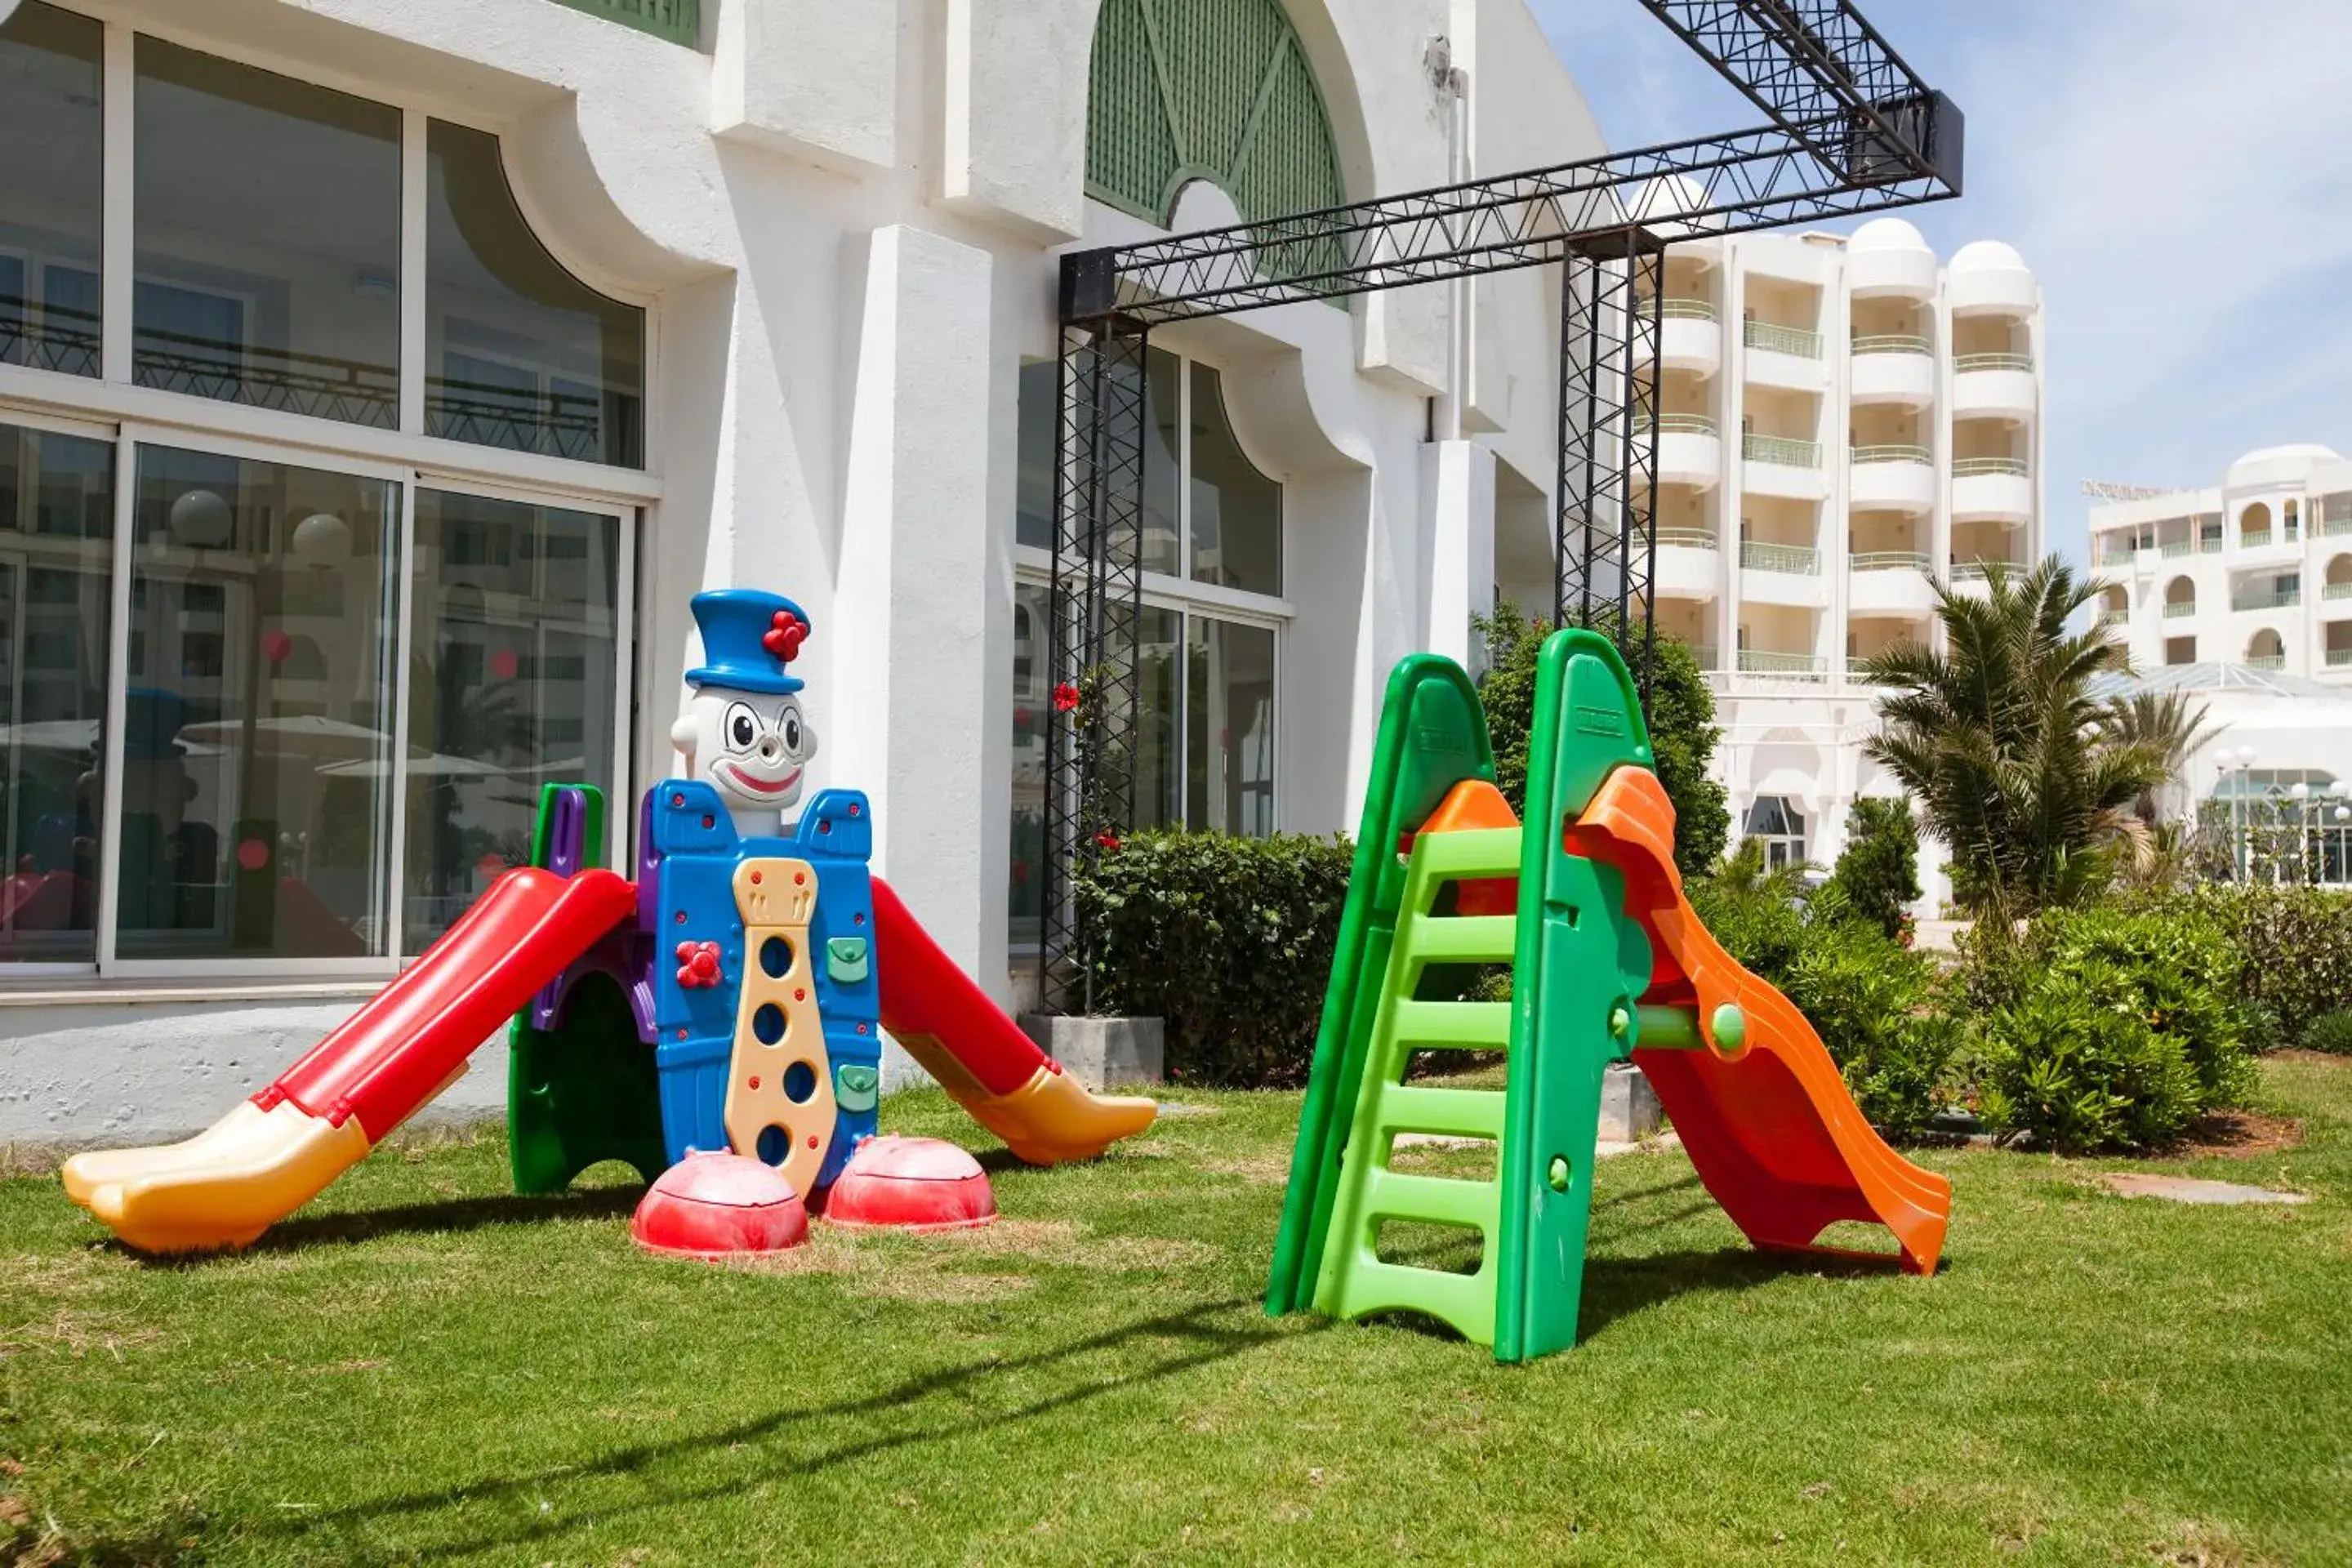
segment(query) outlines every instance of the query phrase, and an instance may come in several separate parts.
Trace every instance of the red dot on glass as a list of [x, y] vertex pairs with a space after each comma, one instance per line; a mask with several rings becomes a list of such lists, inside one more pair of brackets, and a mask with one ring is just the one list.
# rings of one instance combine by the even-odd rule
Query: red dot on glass
[[270, 849], [265, 842], [257, 838], [246, 838], [239, 843], [236, 851], [237, 862], [242, 868], [249, 872], [257, 872], [267, 867], [270, 859]]
[[280, 630], [273, 630], [265, 634], [261, 640], [261, 649], [267, 661], [273, 664], [282, 663], [290, 654], [293, 644], [291, 637]]
[[513, 679], [517, 674], [519, 668], [519, 658], [513, 650], [501, 648], [493, 652], [488, 661], [488, 667], [493, 676], [501, 680]]

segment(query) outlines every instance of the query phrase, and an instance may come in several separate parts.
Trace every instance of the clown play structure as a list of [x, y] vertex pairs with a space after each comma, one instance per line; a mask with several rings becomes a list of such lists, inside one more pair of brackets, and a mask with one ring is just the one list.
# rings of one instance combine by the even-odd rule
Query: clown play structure
[[[1408, 1309], [1437, 1318], [1512, 1363], [1576, 1342], [1602, 1077], [1611, 1062], [1630, 1058], [1650, 1078], [1705, 1187], [1756, 1245], [1807, 1250], [1837, 1221], [1872, 1222], [1892, 1232], [1903, 1268], [1924, 1274], [1936, 1267], [1950, 1211], [1949, 1182], [1897, 1156], [1864, 1119], [1813, 1028], [1784, 996], [1731, 960], [1689, 906], [1673, 859], [1675, 814], [1656, 774], [1633, 686], [1612, 645], [1592, 631], [1561, 630], [1546, 640], [1538, 664], [1522, 825], [1500, 793], [1480, 700], [1460, 667], [1432, 654], [1407, 658], [1391, 675], [1271, 1275], [1269, 1313], [1312, 1308], [1343, 1319]], [[1496, 1173], [1487, 1181], [1443, 1179], [1391, 1167], [1400, 1132], [1491, 1142]], [[1391, 1221], [1454, 1226], [1479, 1238], [1475, 1272], [1442, 1271], [1381, 1254], [1381, 1231]], [[1404, 1082], [1414, 1052], [1449, 1050], [1504, 1052], [1506, 1087], [1478, 1089]], [[1507, 964], [1512, 973], [1508, 1002], [1460, 1000], [1477, 966]]]
[[592, 1163], [618, 1158], [651, 1180], [694, 1151], [730, 1150], [775, 1168], [799, 1194], [821, 1194], [877, 1126], [881, 1032], [887, 1029], [986, 1127], [1032, 1164], [1088, 1158], [1153, 1121], [1151, 1100], [1096, 1098], [1067, 1078], [950, 961], [869, 866], [873, 825], [862, 794], [827, 789], [788, 826], [815, 742], [788, 668], [810, 628], [799, 606], [773, 594], [728, 589], [693, 600], [708, 662], [687, 676], [694, 690], [672, 734], [690, 776], [661, 782], [640, 803], [634, 881], [599, 866], [604, 803], [593, 788], [549, 785], [542, 794], [531, 865], [507, 872], [418, 962], [267, 1089], [196, 1138], [169, 1147], [84, 1153], [64, 1166], [68, 1192], [133, 1247], [160, 1253], [242, 1246], [307, 1201], [463, 1072], [469, 1054], [510, 1018], [509, 1133], [518, 1190], [555, 1192]]

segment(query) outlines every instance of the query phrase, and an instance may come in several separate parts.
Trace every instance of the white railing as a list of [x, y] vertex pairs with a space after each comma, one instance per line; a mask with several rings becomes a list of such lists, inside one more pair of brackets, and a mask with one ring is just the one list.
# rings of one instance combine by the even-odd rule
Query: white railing
[[1740, 548], [1740, 563], [1743, 567], [1804, 575], [1818, 575], [1820, 572], [1820, 552], [1813, 547], [1743, 540]]

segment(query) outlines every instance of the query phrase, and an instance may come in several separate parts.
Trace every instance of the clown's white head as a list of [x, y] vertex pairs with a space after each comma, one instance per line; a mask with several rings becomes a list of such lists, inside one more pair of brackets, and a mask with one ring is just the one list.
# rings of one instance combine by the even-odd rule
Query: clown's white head
[[707, 683], [697, 688], [688, 699], [671, 731], [673, 745], [685, 756], [687, 776], [706, 778], [722, 797], [740, 833], [772, 837], [780, 827], [782, 813], [800, 801], [806, 764], [817, 751], [817, 736], [803, 711], [798, 695], [765, 694]]

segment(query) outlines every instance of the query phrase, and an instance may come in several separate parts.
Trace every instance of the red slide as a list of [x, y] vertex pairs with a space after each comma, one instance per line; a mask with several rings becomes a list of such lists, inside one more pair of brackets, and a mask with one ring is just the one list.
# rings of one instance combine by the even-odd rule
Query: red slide
[[872, 879], [882, 1025], [969, 1112], [1025, 1162], [1041, 1165], [1096, 1157], [1113, 1142], [1150, 1127], [1156, 1115], [1156, 1102], [1139, 1098], [1096, 1097], [1068, 1078], [948, 956], [879, 877]]
[[311, 1197], [457, 1076], [473, 1050], [495, 1034], [541, 988], [635, 910], [635, 889], [612, 872], [589, 868], [571, 877], [524, 867], [506, 873], [419, 961], [265, 1089], [198, 1137], [167, 1147], [90, 1152], [68, 1160], [62, 1174], [68, 1193], [133, 1246], [148, 1251], [178, 1251], [244, 1245]]

